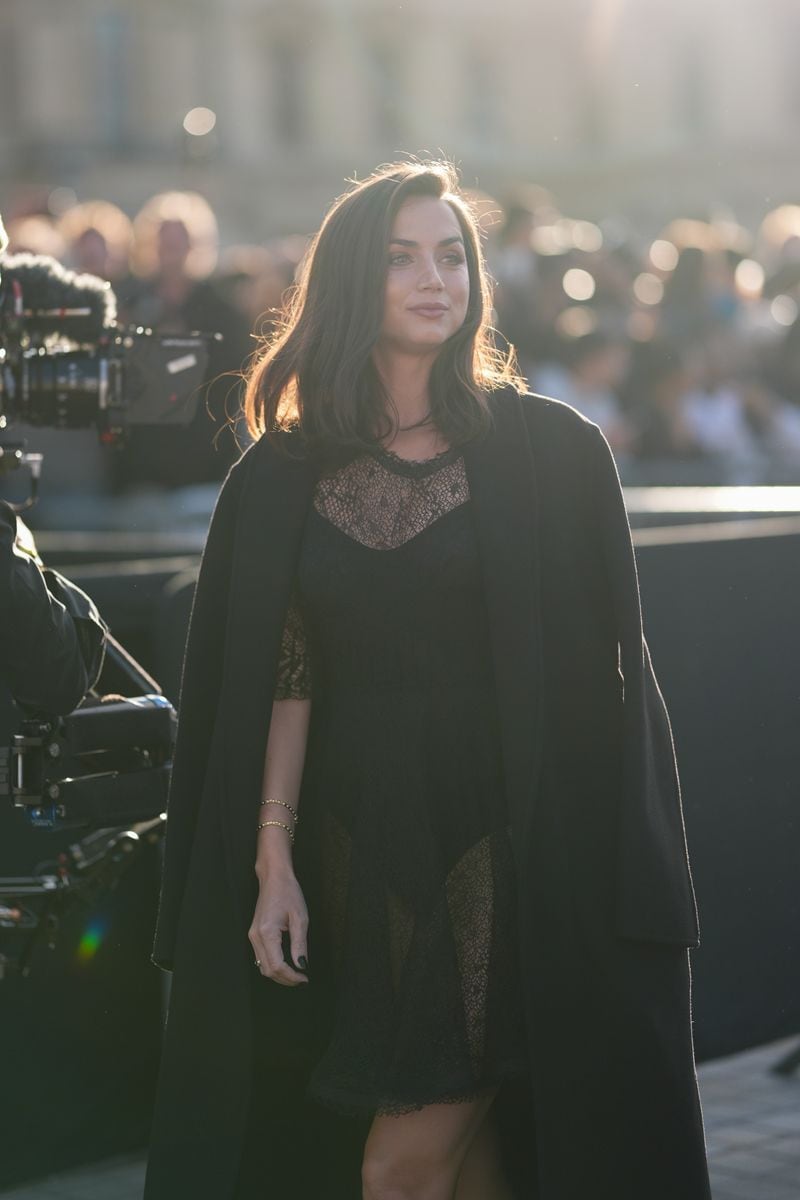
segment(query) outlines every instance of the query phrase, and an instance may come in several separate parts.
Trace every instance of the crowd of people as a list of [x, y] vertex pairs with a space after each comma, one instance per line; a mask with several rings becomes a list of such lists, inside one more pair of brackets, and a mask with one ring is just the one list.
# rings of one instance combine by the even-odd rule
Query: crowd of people
[[[800, 484], [800, 206], [783, 205], [770, 212], [753, 232], [727, 218], [708, 221], [678, 218], [656, 233], [638, 234], [616, 221], [595, 223], [565, 216], [552, 195], [534, 188], [502, 204], [485, 195], [472, 196], [481, 215], [490, 270], [496, 282], [495, 323], [501, 337], [515, 346], [521, 370], [533, 391], [566, 401], [600, 425], [613, 448], [624, 483]], [[165, 332], [214, 331], [224, 335], [212, 352], [206, 401], [189, 431], [172, 428], [134, 431], [125, 454], [116, 456], [109, 485], [117, 493], [145, 485], [168, 489], [221, 479], [242, 446], [241, 426], [229, 422], [239, 406], [238, 372], [258, 345], [253, 336], [268, 332], [309, 242], [302, 234], [252, 244], [224, 245], [211, 205], [198, 193], [166, 192], [152, 197], [132, 219], [109, 201], [74, 202], [57, 216], [36, 211], [9, 220], [10, 252], [46, 253], [72, 268], [109, 279], [117, 296], [120, 320]]]

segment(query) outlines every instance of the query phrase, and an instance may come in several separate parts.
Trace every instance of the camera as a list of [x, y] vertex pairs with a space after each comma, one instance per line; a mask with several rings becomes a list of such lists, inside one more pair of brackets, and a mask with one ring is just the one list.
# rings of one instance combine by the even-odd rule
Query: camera
[[0, 430], [15, 420], [33, 425], [66, 428], [96, 427], [101, 441], [112, 445], [124, 441], [126, 430], [132, 425], [189, 424], [195, 416], [208, 365], [210, 341], [221, 340], [220, 334], [160, 335], [142, 327], [128, 328], [116, 324], [116, 299], [110, 285], [94, 276], [75, 274], [48, 257], [21, 254], [0, 258]]
[[[144, 847], [161, 839], [176, 725], [175, 710], [145, 669], [106, 630], [102, 672], [76, 710], [62, 717], [25, 706], [19, 727], [0, 748], [0, 801], [41, 831], [80, 830], [82, 834], [49, 863], [39, 864], [34, 875], [0, 878], [0, 980], [12, 972], [28, 974], [34, 948], [42, 937], [52, 940], [60, 913], [98, 891], [111, 888]], [[129, 427], [140, 425], [189, 425], [196, 413], [214, 334], [159, 335], [147, 329], [121, 327], [116, 320], [116, 300], [109, 285], [96, 277], [71, 273], [53, 259], [30, 255], [0, 256], [0, 432], [15, 421], [61, 429], [95, 427], [103, 444], [122, 447]], [[11, 505], [17, 513], [34, 501], [42, 455], [25, 451], [23, 442], [0, 444], [0, 477], [24, 465], [31, 471], [32, 491], [26, 505]], [[48, 592], [72, 614], [71, 585], [54, 571], [44, 571]], [[22, 948], [11, 954], [9, 937]]]

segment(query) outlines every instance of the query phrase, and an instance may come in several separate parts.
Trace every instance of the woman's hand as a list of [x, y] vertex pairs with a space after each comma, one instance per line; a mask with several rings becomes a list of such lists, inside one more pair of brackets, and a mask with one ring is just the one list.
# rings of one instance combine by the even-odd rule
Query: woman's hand
[[283, 933], [288, 930], [291, 962], [307, 970], [307, 943], [308, 911], [300, 885], [290, 868], [269, 869], [259, 874], [259, 894], [248, 937], [260, 965], [261, 974], [287, 987], [309, 982], [308, 978], [285, 961], [282, 946]]

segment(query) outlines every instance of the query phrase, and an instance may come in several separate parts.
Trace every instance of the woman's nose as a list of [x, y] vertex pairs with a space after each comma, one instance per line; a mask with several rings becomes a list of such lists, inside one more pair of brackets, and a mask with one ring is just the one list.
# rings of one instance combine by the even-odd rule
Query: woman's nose
[[444, 286], [442, 277], [434, 261], [429, 262], [431, 263], [425, 265], [421, 273], [418, 283], [421, 288], [426, 289], [441, 290]]

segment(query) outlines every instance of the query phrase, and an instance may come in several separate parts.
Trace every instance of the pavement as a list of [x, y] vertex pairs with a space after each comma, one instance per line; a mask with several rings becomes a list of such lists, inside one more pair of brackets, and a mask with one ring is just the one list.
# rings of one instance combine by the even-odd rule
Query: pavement
[[[713, 1200], [800, 1200], [800, 1068], [789, 1076], [776, 1075], [770, 1068], [800, 1044], [799, 1035], [700, 1066], [698, 1072], [704, 1114]], [[146, 1156], [142, 1154], [109, 1159], [0, 1192], [1, 1200], [142, 1200]]]

